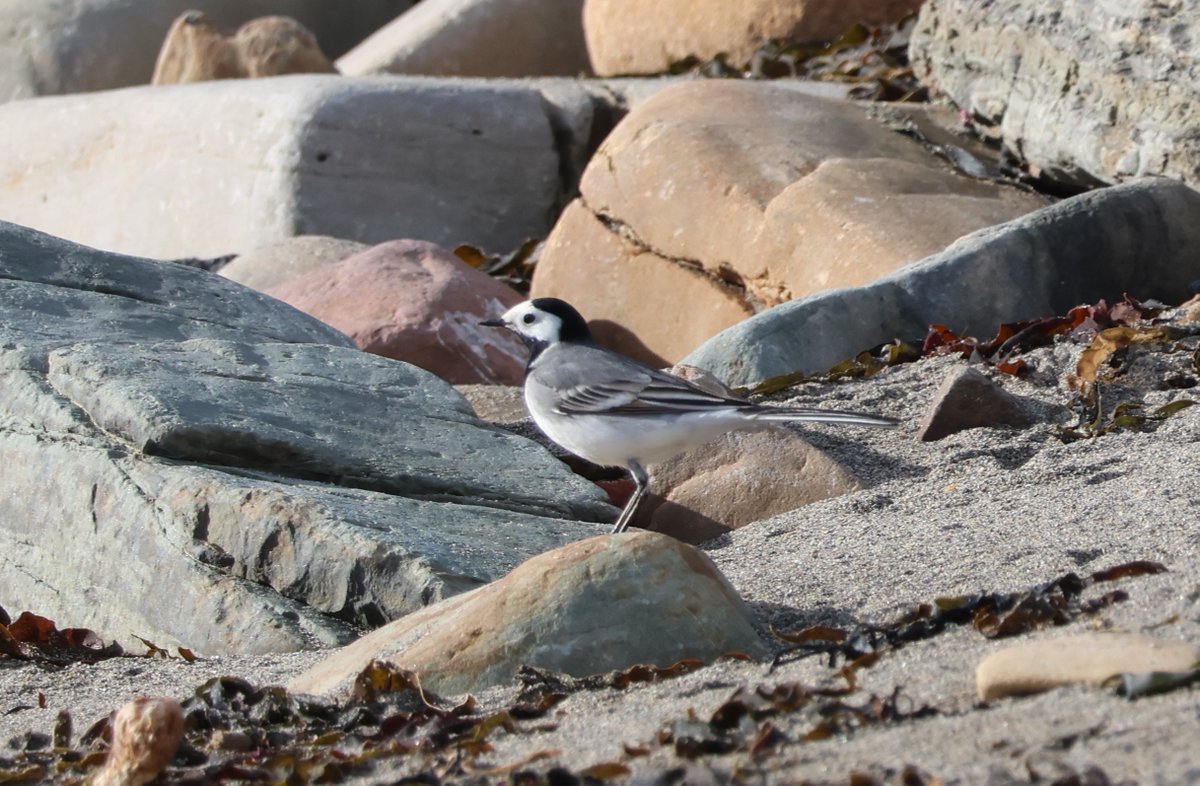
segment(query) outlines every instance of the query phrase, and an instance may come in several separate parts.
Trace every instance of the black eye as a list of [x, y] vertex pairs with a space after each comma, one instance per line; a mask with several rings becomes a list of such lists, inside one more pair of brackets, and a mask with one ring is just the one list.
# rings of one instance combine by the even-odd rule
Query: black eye
[[522, 321], [526, 324], [531, 324], [536, 321], [536, 316], [533, 314], [525, 314]]

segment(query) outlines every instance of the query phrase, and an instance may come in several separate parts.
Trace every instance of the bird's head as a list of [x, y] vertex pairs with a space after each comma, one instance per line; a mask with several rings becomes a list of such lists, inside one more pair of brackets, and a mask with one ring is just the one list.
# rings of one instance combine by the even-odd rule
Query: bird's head
[[483, 321], [480, 325], [506, 328], [512, 331], [533, 349], [540, 349], [560, 342], [591, 343], [591, 335], [585, 319], [569, 304], [556, 298], [536, 298], [516, 305], [503, 314], [499, 319]]

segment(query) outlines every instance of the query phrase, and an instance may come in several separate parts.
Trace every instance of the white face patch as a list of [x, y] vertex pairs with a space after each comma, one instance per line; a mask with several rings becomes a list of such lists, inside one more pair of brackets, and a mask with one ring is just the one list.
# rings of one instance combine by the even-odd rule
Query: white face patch
[[506, 326], [518, 334], [541, 344], [550, 345], [559, 341], [562, 325], [561, 318], [539, 309], [530, 302], [526, 301], [513, 307], [504, 314], [502, 318]]

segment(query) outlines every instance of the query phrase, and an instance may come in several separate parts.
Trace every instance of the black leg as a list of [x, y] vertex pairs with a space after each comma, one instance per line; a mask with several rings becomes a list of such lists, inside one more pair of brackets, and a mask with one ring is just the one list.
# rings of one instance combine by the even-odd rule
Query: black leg
[[644, 468], [636, 461], [630, 461], [628, 465], [629, 470], [635, 483], [635, 489], [612, 530], [612, 534], [626, 531], [633, 516], [649, 483], [649, 478]]

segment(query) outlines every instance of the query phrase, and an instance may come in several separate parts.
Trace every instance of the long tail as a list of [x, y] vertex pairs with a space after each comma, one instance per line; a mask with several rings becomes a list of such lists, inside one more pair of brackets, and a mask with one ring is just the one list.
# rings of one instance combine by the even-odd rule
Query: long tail
[[802, 408], [792, 408], [757, 406], [752, 409], [744, 410], [745, 415], [756, 420], [792, 422], [817, 422], [880, 427], [897, 427], [901, 422], [889, 417], [845, 411]]

